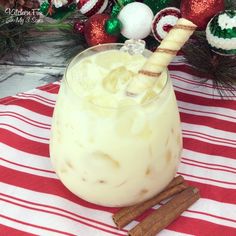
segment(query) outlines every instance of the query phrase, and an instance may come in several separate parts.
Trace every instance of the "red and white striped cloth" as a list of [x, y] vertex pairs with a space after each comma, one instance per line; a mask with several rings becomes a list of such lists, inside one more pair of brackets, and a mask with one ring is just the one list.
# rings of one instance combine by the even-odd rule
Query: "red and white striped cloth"
[[[49, 157], [49, 150], [48, 145], [52, 113], [60, 84], [54, 83], [0, 100], [0, 236], [42, 235], [47, 236], [55, 235], [98, 236], [127, 235], [127, 231], [134, 226], [137, 222], [132, 223], [122, 230], [117, 230], [110, 217], [118, 208], [107, 208], [88, 203], [78, 198], [68, 191], [58, 179], [52, 168]], [[201, 198], [168, 227], [158, 235], [164, 236], [196, 235], [203, 236], [236, 236], [236, 98], [230, 95], [223, 99], [215, 93], [210, 82], [202, 83], [190, 68], [181, 62], [181, 55], [170, 65], [170, 72], [173, 82], [178, 102], [182, 123], [184, 146], [181, 164], [177, 172], [184, 176], [187, 181], [200, 189]]]

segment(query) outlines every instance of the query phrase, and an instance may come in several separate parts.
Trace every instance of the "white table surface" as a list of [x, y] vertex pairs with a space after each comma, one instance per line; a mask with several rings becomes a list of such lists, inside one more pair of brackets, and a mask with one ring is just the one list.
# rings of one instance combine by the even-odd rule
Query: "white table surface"
[[27, 57], [18, 57], [14, 58], [14, 62], [12, 59], [6, 57], [0, 60], [0, 98], [17, 94], [34, 88], [57, 80], [62, 78], [63, 73], [67, 64], [64, 59], [59, 57], [55, 56], [58, 52], [53, 43], [48, 44], [36, 45], [33, 51], [31, 50], [27, 51], [28, 55]]

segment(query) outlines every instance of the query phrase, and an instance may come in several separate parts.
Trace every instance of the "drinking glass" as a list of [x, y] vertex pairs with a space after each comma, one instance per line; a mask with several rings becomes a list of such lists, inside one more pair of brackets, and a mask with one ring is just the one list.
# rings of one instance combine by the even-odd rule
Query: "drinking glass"
[[[85, 59], [110, 50], [126, 50], [131, 53], [139, 53], [132, 49], [128, 49], [126, 44], [105, 44], [90, 48], [77, 55], [67, 67], [61, 84], [53, 115], [50, 143], [50, 154], [53, 166], [60, 180], [72, 193], [85, 200], [99, 205], [113, 207], [127, 206], [147, 200], [163, 190], [174, 177], [179, 163], [182, 147], [182, 141], [180, 119], [175, 95], [168, 71], [162, 72], [162, 86], [157, 94], [143, 103], [136, 103], [129, 97], [125, 97], [115, 108], [109, 100], [103, 102], [102, 97], [94, 97], [92, 93], [89, 99], [84, 99], [76, 89], [76, 83], [80, 84], [86, 93], [91, 94], [93, 83], [88, 82], [85, 74], [73, 77], [71, 71]], [[144, 49], [141, 53], [146, 57], [150, 56], [150, 51]]]

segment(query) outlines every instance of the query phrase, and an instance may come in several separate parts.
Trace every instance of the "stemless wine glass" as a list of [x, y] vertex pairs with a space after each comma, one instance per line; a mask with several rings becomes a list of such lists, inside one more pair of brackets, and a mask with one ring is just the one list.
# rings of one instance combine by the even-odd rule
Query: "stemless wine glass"
[[[126, 97], [119, 102], [119, 106], [113, 107], [113, 103], [106, 99], [103, 104], [102, 96], [93, 98], [94, 83], [90, 83], [86, 73], [79, 71], [79, 64], [84, 60], [110, 50], [122, 50], [128, 45], [120, 44], [105, 44], [90, 48], [77, 55], [67, 67], [62, 81], [53, 116], [50, 144], [50, 154], [52, 163], [59, 178], [66, 187], [76, 195], [83, 199], [96, 204], [113, 207], [132, 205], [147, 200], [163, 190], [174, 177], [178, 166], [182, 148], [182, 140], [179, 113], [173, 88], [167, 71], [162, 73], [162, 86], [157, 94], [150, 99], [139, 104]], [[141, 53], [148, 57], [151, 51], [145, 50]], [[88, 95], [83, 98], [82, 93]], [[75, 86], [81, 86], [79, 90]], [[96, 78], [96, 67], [94, 74]], [[83, 67], [86, 72], [87, 68]]]

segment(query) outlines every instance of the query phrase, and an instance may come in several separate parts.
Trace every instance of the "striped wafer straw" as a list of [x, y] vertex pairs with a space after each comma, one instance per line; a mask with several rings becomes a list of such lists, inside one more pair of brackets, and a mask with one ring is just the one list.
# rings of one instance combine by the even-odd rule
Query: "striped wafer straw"
[[150, 57], [146, 62], [142, 68], [134, 78], [129, 85], [126, 92], [130, 96], [134, 96], [139, 94], [146, 90], [154, 85], [161, 73], [165, 70], [177, 53], [185, 43], [190, 37], [197, 27], [195, 24], [188, 20], [181, 17], [176, 23], [176, 24], [169, 32], [165, 38], [164, 38], [159, 46]]

